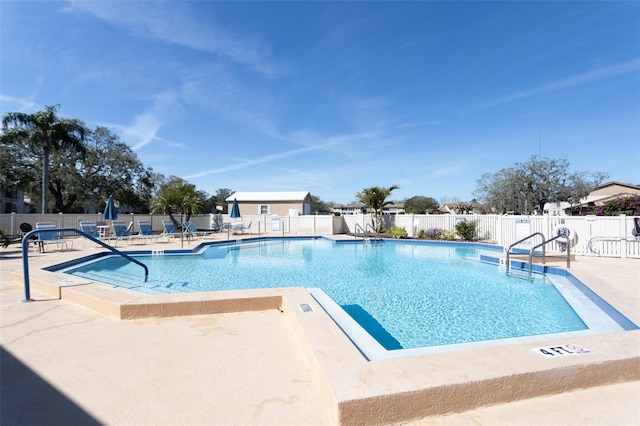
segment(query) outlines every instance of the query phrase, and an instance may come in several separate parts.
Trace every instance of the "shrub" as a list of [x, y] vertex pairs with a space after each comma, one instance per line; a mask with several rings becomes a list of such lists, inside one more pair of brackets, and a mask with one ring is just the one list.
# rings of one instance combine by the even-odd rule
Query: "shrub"
[[450, 230], [442, 230], [442, 233], [441, 238], [445, 240], [454, 240], [455, 238], [455, 232]]
[[420, 229], [417, 234], [416, 237], [419, 239], [423, 239], [427, 238], [426, 235], [426, 233], [424, 229]]
[[615, 216], [623, 214], [631, 216], [640, 216], [640, 195], [630, 195], [632, 196], [623, 197], [605, 202], [603, 206], [598, 207], [596, 214], [598, 215], [611, 216]]
[[455, 226], [455, 231], [463, 240], [468, 241], [477, 240], [477, 221], [460, 221]]
[[405, 228], [394, 226], [388, 229], [388, 233], [391, 234], [392, 237], [396, 239], [406, 238], [408, 234]]
[[443, 236], [443, 230], [440, 228], [430, 228], [425, 231], [425, 237], [429, 239], [440, 240]]

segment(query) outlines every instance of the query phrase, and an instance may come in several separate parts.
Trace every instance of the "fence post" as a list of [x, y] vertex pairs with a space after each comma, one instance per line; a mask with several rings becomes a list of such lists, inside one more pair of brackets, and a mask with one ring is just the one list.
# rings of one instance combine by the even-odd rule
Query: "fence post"
[[619, 216], [620, 220], [619, 225], [619, 231], [620, 243], [621, 247], [620, 248], [620, 252], [621, 258], [627, 258], [627, 252], [626, 229], [626, 215], [623, 214]]

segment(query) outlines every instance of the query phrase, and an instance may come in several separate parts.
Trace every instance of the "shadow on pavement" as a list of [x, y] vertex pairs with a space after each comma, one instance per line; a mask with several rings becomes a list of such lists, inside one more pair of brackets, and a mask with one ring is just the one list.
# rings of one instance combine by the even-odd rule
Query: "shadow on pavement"
[[11, 353], [0, 347], [0, 375], [2, 383], [0, 387], [0, 421], [2, 426], [25, 425], [100, 425], [98, 421], [65, 396], [11, 354]]

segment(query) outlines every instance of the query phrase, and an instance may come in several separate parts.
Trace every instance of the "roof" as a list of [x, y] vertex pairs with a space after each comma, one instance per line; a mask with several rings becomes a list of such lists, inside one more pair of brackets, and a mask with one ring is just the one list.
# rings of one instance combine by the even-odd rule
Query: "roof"
[[259, 201], [303, 201], [311, 194], [307, 191], [292, 191], [290, 192], [237, 192], [224, 199], [228, 202], [232, 202], [235, 198], [238, 202]]
[[594, 188], [593, 188], [592, 192], [601, 189], [612, 186], [617, 186], [629, 188], [629, 189], [640, 190], [640, 186], [633, 185], [631, 184], [623, 183], [616, 181], [612, 181], [600, 185]]

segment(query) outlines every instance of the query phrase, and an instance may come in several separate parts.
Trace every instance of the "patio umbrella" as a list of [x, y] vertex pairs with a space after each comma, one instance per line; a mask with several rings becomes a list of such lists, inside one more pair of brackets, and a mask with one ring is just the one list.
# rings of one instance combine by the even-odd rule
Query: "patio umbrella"
[[240, 218], [241, 216], [238, 204], [236, 199], [234, 198], [230, 215], [231, 218]]
[[114, 201], [111, 195], [110, 196], [106, 204], [105, 211], [104, 209], [103, 215], [105, 220], [112, 220], [112, 221], [117, 219], [117, 212]]

